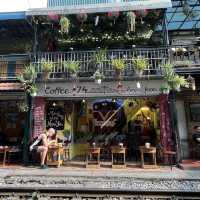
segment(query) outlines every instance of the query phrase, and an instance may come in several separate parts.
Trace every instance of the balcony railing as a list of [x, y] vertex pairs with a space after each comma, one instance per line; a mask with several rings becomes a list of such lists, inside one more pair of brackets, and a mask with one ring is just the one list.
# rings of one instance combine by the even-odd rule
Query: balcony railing
[[25, 67], [30, 61], [29, 57], [28, 55], [20, 54], [12, 54], [10, 55], [0, 55], [0, 80], [15, 80], [18, 75], [22, 72]]
[[38, 77], [42, 76], [41, 61], [44, 60], [52, 62], [54, 66], [52, 71], [50, 75], [50, 79], [70, 79], [70, 74], [68, 70], [63, 65], [65, 61], [74, 61], [79, 62], [80, 66], [78, 73], [78, 78], [85, 80], [89, 80], [93, 75], [97, 69], [100, 69], [106, 79], [113, 79], [115, 76], [115, 70], [112, 64], [112, 60], [116, 58], [120, 58], [124, 60], [126, 67], [121, 76], [122, 79], [132, 79], [137, 77], [134, 68], [133, 59], [139, 57], [146, 58], [148, 62], [148, 68], [144, 70], [143, 77], [153, 77], [162, 75], [162, 68], [167, 61], [173, 64], [177, 72], [185, 73], [200, 72], [200, 47], [196, 46], [174, 46], [167, 48], [168, 47], [158, 48], [135, 48], [131, 49], [111, 50], [107, 50], [106, 57], [100, 66], [96, 64], [95, 59], [96, 55], [98, 51], [81, 51], [59, 52], [53, 52], [39, 53], [35, 56], [31, 55], [18, 54], [4, 55], [0, 55], [0, 81], [5, 80], [14, 80], [23, 70], [26, 65], [31, 61], [35, 66], [38, 73]]
[[137, 48], [133, 49], [127, 50], [110, 50], [106, 51], [106, 57], [100, 66], [95, 63], [95, 58], [98, 52], [99, 51], [80, 51], [62, 52], [44, 53], [40, 53], [35, 57], [34, 64], [36, 68], [38, 73], [42, 73], [41, 64], [42, 60], [48, 61], [53, 63], [54, 67], [50, 77], [53, 78], [69, 78], [69, 71], [62, 65], [66, 61], [75, 61], [79, 62], [80, 66], [80, 70], [78, 72], [78, 77], [81, 78], [87, 78], [87, 79], [93, 75], [97, 69], [101, 69], [100, 70], [106, 78], [113, 78], [115, 74], [115, 69], [112, 65], [112, 60], [118, 58], [123, 59], [125, 63], [125, 69], [122, 73], [121, 78], [132, 78], [136, 76], [134, 68], [133, 60], [139, 57], [146, 58], [148, 64], [148, 68], [144, 72], [144, 76], [157, 76], [162, 74], [162, 67], [168, 60], [168, 48]]

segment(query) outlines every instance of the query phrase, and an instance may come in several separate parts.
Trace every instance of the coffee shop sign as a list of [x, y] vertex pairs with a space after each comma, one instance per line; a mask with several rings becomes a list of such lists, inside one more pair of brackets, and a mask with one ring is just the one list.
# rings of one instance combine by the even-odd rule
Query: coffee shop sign
[[104, 85], [105, 86], [88, 86], [80, 85], [70, 88], [71, 87], [53, 86], [46, 86], [43, 91], [42, 89], [39, 93], [40, 96], [66, 96], [64, 97], [71, 96], [78, 97], [83, 96], [87, 97], [88, 96], [90, 97], [95, 96], [93, 97], [100, 96], [116, 96], [114, 95], [123, 96], [142, 96], [157, 95], [160, 93], [159, 88], [153, 87], [147, 87], [139, 88], [128, 86], [124, 86], [120, 88], [112, 87]]

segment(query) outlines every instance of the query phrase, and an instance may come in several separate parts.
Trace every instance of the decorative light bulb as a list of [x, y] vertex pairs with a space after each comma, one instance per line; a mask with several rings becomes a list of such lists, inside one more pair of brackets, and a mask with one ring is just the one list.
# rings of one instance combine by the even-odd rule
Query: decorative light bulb
[[141, 87], [141, 85], [139, 81], [136, 83], [137, 88], [140, 89]]

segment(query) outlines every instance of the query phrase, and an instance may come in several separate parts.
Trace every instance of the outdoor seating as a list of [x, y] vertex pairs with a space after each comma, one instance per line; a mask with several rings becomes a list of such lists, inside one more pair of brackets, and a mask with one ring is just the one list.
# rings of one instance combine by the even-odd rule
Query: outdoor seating
[[62, 144], [55, 144], [57, 145], [53, 145], [48, 148], [47, 157], [46, 165], [47, 164], [49, 166], [53, 166], [60, 167], [63, 163], [63, 148]]
[[[141, 167], [144, 168], [157, 168], [156, 155], [156, 147], [148, 147], [148, 148], [144, 146], [140, 146], [141, 160]], [[153, 164], [145, 164], [144, 155], [147, 154], [151, 154], [152, 156], [152, 158]]]
[[111, 147], [112, 161], [112, 168], [125, 168], [126, 166], [126, 148], [121, 146], [113, 146]]
[[88, 150], [86, 157], [86, 167], [93, 167], [95, 168], [100, 167], [100, 151], [101, 151], [100, 147], [90, 147]]

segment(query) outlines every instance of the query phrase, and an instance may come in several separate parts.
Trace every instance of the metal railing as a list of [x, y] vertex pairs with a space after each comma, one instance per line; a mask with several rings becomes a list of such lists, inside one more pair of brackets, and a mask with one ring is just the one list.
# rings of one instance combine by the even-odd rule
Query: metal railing
[[35, 66], [40, 77], [42, 73], [41, 64], [42, 60], [44, 60], [52, 62], [54, 66], [49, 78], [56, 79], [66, 79], [70, 78], [70, 74], [68, 70], [64, 66], [65, 61], [75, 61], [79, 63], [80, 67], [78, 73], [78, 77], [88, 79], [93, 76], [93, 75], [97, 69], [100, 69], [103, 74], [105, 78], [111, 79], [115, 77], [115, 69], [112, 65], [112, 60], [118, 58], [123, 59], [125, 63], [125, 69], [120, 76], [123, 78], [134, 78], [137, 76], [134, 65], [133, 60], [137, 58], [137, 57], [146, 58], [148, 64], [148, 68], [144, 71], [143, 76], [158, 76], [162, 75], [162, 68], [164, 64], [168, 62], [172, 63], [177, 71], [194, 70], [196, 73], [196, 70], [200, 69], [200, 47], [196, 46], [169, 46], [171, 47], [151, 48], [137, 48], [129, 49], [107, 50], [105, 58], [100, 65], [96, 63], [95, 59], [97, 54], [98, 54], [99, 50], [93, 51], [80, 51], [58, 52], [48, 52], [26, 55], [22, 54], [0, 55], [0, 80], [16, 79], [16, 76], [20, 74], [23, 70], [26, 65], [30, 62]]
[[142, 0], [48, 0], [48, 7], [52, 7], [69, 6], [75, 6], [92, 5], [107, 4], [126, 3], [131, 2], [140, 1]]
[[133, 77], [137, 76], [135, 72], [134, 67], [133, 60], [137, 58], [145, 58], [148, 64], [147, 70], [145, 69], [143, 74], [144, 76], [161, 75], [162, 71], [162, 67], [168, 60], [168, 48], [135, 48], [136, 49], [116, 50], [107, 50], [105, 58], [100, 65], [95, 63], [95, 58], [99, 51], [77, 51], [65, 52], [41, 53], [37, 54], [34, 60], [34, 64], [36, 68], [38, 73], [42, 73], [41, 64], [43, 60], [53, 63], [54, 66], [51, 74], [51, 78], [64, 78], [68, 77], [69, 71], [62, 65], [67, 61], [76, 61], [80, 64], [80, 68], [78, 72], [78, 77], [82, 78], [83, 76], [88, 78], [92, 76], [98, 68], [102, 72], [105, 78], [113, 78], [115, 74], [115, 69], [112, 65], [112, 60], [117, 58], [123, 59], [125, 63], [125, 70], [123, 71], [121, 76], [124, 78]]

